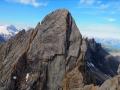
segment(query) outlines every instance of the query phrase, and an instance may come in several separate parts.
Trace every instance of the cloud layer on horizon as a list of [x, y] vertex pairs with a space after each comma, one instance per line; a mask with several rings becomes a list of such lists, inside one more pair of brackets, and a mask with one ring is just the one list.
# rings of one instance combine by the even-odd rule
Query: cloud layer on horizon
[[120, 32], [120, 31], [119, 27], [115, 26], [116, 25], [102, 24], [90, 24], [92, 25], [81, 26], [83, 25], [79, 26], [80, 30], [80, 32], [81, 32], [83, 36], [91, 38], [99, 38], [114, 39], [119, 39], [120, 41], [120, 34], [119, 36]]

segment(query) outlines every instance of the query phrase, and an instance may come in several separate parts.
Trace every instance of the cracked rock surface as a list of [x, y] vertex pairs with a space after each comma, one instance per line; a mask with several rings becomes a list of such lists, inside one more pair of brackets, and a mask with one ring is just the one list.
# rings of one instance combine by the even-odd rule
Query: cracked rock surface
[[[25, 32], [24, 30], [19, 32], [16, 36], [12, 38], [7, 42], [3, 44], [0, 45], [0, 90], [104, 90], [111, 85], [109, 80], [104, 83], [103, 82], [108, 79], [116, 75], [119, 63], [101, 47], [101, 45], [95, 42], [94, 39], [89, 40], [89, 39], [82, 38], [82, 36], [79, 31], [79, 30], [76, 25], [74, 20], [71, 15], [70, 12], [64, 9], [59, 9], [55, 11], [54, 11], [46, 16], [41, 23], [38, 23], [38, 24], [35, 28]], [[120, 90], [120, 89], [106, 89], [109, 90]], [[117, 82], [116, 85], [118, 84]]]

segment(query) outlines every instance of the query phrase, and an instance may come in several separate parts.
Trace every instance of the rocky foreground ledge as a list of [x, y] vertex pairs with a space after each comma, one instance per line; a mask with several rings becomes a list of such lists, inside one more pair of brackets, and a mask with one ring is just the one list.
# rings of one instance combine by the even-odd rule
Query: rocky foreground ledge
[[117, 76], [112, 79], [111, 78], [116, 75], [117, 75], [117, 71], [119, 63], [117, 62], [113, 56], [112, 56], [101, 47], [101, 45], [95, 42], [94, 39], [89, 40], [82, 37], [76, 25], [74, 20], [71, 15], [67, 10], [63, 9], [59, 9], [49, 14], [44, 18], [42, 22], [37, 25], [35, 29], [32, 29], [26, 32], [24, 30], [20, 32], [13, 38], [12, 38], [7, 42], [1, 45], [0, 46], [0, 90], [120, 90], [120, 81], [119, 76]]

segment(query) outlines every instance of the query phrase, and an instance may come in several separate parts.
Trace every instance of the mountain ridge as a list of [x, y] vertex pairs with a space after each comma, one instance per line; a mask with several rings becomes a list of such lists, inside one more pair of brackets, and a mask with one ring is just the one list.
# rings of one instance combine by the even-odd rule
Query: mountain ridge
[[99, 87], [104, 81], [116, 75], [117, 75], [118, 64], [120, 64], [118, 62], [114, 60], [114, 57], [109, 55], [109, 53], [104, 50], [101, 46], [100, 44], [96, 43], [94, 39], [91, 39], [83, 38], [77, 27], [73, 18], [69, 11], [65, 9], [58, 9], [49, 14], [44, 18], [42, 22], [38, 24], [35, 28], [28, 31], [23, 30], [19, 32], [19, 33], [2, 45], [0, 45], [0, 74], [1, 72], [0, 79], [0, 89], [3, 90], [99, 90], [106, 90], [106, 88], [103, 88]]

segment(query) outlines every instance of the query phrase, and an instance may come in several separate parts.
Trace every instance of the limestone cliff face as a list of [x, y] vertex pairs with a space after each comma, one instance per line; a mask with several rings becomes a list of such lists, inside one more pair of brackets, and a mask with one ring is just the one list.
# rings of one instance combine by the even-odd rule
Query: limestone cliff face
[[26, 32], [24, 30], [18, 33], [15, 37], [11, 39], [7, 42], [1, 45], [0, 46], [0, 90], [96, 90], [100, 88], [101, 87], [95, 86], [93, 84], [97, 85], [101, 85], [105, 80], [117, 74], [118, 62], [114, 60], [114, 57], [110, 56], [107, 52], [102, 49], [101, 45], [96, 43], [94, 39], [90, 40], [82, 38], [82, 36], [79, 31], [76, 25], [74, 20], [71, 15], [67, 10], [63, 9], [59, 9], [47, 15], [42, 22], [37, 25], [35, 29], [32, 29]]

